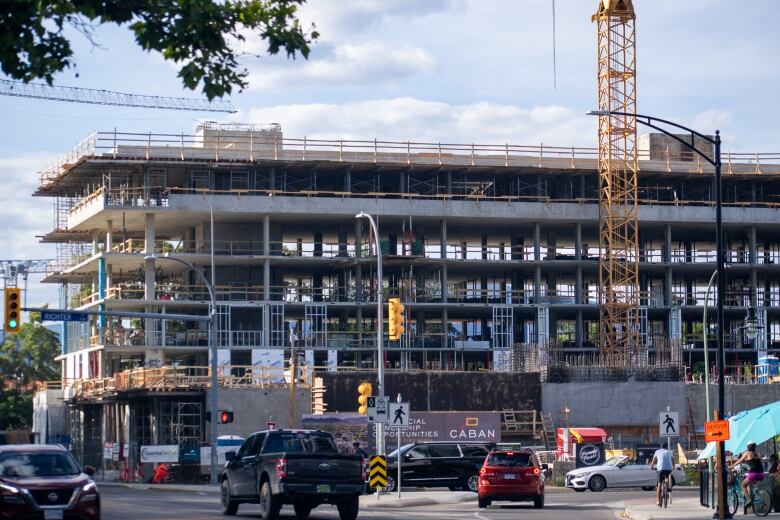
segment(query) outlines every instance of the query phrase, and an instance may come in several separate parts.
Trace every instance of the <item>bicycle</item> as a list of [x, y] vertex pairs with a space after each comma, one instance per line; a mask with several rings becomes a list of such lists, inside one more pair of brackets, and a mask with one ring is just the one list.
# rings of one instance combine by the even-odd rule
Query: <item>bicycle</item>
[[[767, 516], [771, 510], [772, 506], [772, 497], [768, 490], [763, 487], [759, 487], [757, 483], [752, 486], [751, 499], [751, 507], [755, 515], [761, 517]], [[733, 517], [741, 502], [745, 505], [741, 487], [744, 477], [736, 472], [732, 472], [729, 477], [730, 482], [727, 489], [727, 509]]]
[[661, 486], [661, 502], [658, 507], [667, 508], [671, 500], [670, 486], [669, 482], [670, 476], [666, 476], [662, 481], [657, 484]]

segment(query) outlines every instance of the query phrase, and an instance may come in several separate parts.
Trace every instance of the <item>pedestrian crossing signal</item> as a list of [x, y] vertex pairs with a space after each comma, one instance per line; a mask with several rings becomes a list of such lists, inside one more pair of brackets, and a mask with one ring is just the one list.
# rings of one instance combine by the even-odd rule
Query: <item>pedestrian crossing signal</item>
[[19, 288], [5, 288], [5, 314], [4, 329], [6, 333], [19, 333], [21, 329], [21, 301], [20, 294], [21, 292]]
[[368, 408], [368, 401], [369, 397], [371, 397], [373, 389], [371, 384], [367, 382], [364, 382], [359, 385], [358, 390], [359, 394], [358, 401], [359, 406], [358, 411], [361, 415], [366, 415]]
[[229, 410], [219, 410], [217, 416], [218, 414], [218, 424], [227, 424], [233, 422], [233, 412]]

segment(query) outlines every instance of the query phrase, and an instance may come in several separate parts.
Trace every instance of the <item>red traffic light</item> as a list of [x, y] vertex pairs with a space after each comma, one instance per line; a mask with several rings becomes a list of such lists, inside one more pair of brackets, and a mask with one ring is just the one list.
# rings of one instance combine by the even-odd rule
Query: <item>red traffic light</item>
[[227, 424], [233, 422], [233, 412], [229, 410], [219, 410], [217, 416], [218, 414], [218, 424]]

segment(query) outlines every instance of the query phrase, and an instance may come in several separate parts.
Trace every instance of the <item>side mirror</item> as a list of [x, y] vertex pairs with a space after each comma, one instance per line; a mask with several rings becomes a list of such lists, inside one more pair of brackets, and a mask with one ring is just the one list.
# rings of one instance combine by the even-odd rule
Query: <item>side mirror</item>
[[91, 466], [87, 465], [86, 464], [83, 468], [83, 472], [87, 475], [91, 477], [93, 477], [95, 473], [95, 468]]
[[225, 453], [225, 458], [227, 462], [229, 462], [233, 461], [236, 457], [236, 452], [234, 451], [229, 451]]

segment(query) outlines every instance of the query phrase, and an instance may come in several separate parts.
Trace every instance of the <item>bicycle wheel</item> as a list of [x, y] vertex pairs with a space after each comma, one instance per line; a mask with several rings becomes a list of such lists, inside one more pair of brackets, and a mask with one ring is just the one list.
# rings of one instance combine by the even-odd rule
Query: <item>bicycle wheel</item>
[[771, 509], [772, 503], [772, 498], [768, 490], [763, 488], [754, 489], [753, 496], [752, 506], [754, 513], [758, 516], [763, 517], [768, 515]]
[[668, 482], [665, 481], [662, 485], [662, 505], [663, 509], [668, 507], [669, 497]]
[[732, 517], [734, 516], [738, 508], [740, 499], [738, 494], [736, 490], [730, 487], [727, 491], [727, 505], [726, 509]]

